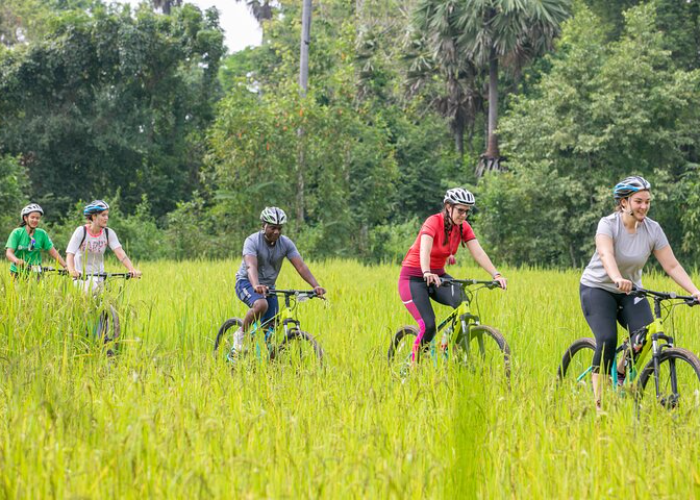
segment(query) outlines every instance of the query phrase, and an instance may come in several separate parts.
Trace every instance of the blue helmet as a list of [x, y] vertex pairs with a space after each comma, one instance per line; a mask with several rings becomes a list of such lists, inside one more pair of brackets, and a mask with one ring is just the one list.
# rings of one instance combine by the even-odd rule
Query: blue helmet
[[100, 213], [104, 211], [109, 210], [109, 205], [105, 201], [101, 200], [94, 200], [84, 207], [84, 211], [83, 212], [85, 216], [88, 216], [96, 213]]
[[628, 197], [637, 192], [651, 189], [650, 183], [641, 176], [629, 176], [614, 186], [613, 192], [615, 200], [619, 201], [620, 200]]

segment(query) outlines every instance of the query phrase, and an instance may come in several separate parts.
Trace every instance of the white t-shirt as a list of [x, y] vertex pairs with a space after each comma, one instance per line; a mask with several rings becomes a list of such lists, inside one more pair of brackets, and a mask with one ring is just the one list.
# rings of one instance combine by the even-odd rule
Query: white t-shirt
[[[71, 238], [67, 248], [66, 253], [71, 253], [75, 255], [75, 267], [77, 271], [87, 275], [100, 273], [104, 273], [104, 256], [107, 246], [114, 251], [122, 246], [119, 241], [115, 231], [111, 229], [107, 231], [109, 238], [109, 242], [103, 228], [98, 235], [91, 234], [87, 225], [76, 228]], [[85, 270], [83, 270], [83, 265], [84, 259], [86, 263]], [[84, 241], [82, 245], [83, 236], [85, 236]]]
[[[667, 238], [659, 224], [647, 217], [638, 226], [634, 234], [630, 234], [623, 225], [621, 212], [616, 212], [608, 216], [602, 218], [599, 223], [596, 235], [601, 234], [608, 236], [612, 239], [616, 262], [621, 275], [625, 279], [632, 281], [638, 287], [642, 287], [642, 270], [652, 252], [659, 250], [669, 245]], [[580, 281], [585, 286], [604, 289], [613, 293], [621, 293], [617, 287], [607, 274], [596, 250], [584, 272]]]

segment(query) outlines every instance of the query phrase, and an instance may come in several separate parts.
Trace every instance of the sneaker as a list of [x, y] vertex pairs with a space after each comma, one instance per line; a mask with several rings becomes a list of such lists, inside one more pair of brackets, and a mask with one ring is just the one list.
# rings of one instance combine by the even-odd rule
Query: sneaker
[[233, 345], [226, 357], [228, 361], [233, 363], [239, 355], [243, 353], [244, 349], [244, 333], [240, 327], [233, 335]]

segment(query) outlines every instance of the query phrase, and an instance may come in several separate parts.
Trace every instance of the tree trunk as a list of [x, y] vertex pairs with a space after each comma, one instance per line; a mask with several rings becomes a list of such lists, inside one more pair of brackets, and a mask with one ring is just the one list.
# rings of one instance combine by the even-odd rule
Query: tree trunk
[[[306, 97], [308, 88], [309, 56], [310, 32], [312, 5], [312, 0], [303, 0], [302, 19], [302, 28], [300, 50], [300, 70], [299, 79], [300, 93], [301, 97]], [[299, 150], [297, 172], [297, 183], [296, 218], [299, 228], [304, 220], [304, 195], [305, 181], [304, 176], [305, 164], [304, 143], [303, 139], [304, 133], [303, 127], [300, 127], [298, 131]]]
[[459, 126], [454, 130], [455, 150], [459, 154], [460, 160], [464, 158], [464, 126]]
[[483, 176], [486, 172], [494, 170], [500, 172], [500, 155], [496, 131], [498, 123], [498, 56], [495, 47], [492, 46], [489, 63], [489, 98], [487, 138], [486, 152], [481, 157], [476, 169], [475, 173], [477, 177]]

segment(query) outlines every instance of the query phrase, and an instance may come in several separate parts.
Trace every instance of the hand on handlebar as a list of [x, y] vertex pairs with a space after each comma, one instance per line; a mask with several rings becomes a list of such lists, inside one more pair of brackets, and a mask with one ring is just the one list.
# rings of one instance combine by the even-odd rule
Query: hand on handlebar
[[269, 290], [269, 287], [265, 285], [259, 284], [254, 287], [254, 289], [255, 291], [260, 294], [264, 296], [266, 296]]
[[79, 279], [81, 277], [81, 273], [75, 269], [69, 269], [68, 272], [71, 277], [75, 279]]
[[498, 277], [494, 278], [494, 281], [497, 282], [502, 289], [505, 290], [507, 289], [507, 279], [504, 277], [500, 275]]
[[633, 287], [633, 283], [629, 280], [625, 279], [621, 277], [613, 278], [613, 281], [619, 290], [624, 293], [628, 294], [632, 291]]
[[139, 278], [142, 276], [142, 272], [139, 270], [135, 269], [131, 271], [129, 271], [129, 275], [133, 278]]
[[326, 293], [326, 289], [319, 285], [315, 287], [314, 286], [314, 291], [317, 295], [318, 297], [323, 298], [323, 297]]
[[424, 281], [425, 281], [427, 286], [430, 286], [432, 284], [436, 286], [441, 286], [441, 281], [440, 277], [436, 274], [431, 272], [426, 272], [423, 276]]

